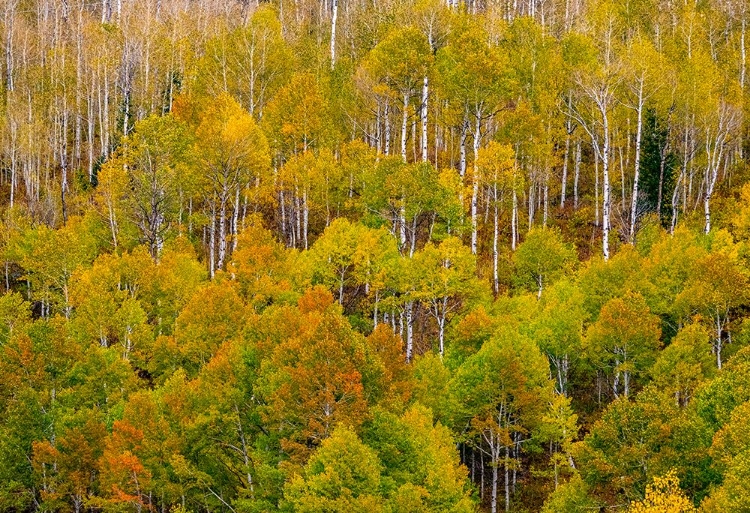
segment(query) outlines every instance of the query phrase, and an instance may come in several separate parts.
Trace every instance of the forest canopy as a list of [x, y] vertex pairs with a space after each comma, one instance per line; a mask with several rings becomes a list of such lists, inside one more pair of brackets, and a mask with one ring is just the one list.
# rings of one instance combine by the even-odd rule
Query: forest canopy
[[750, 510], [750, 196], [746, 35], [750, 12], [745, 0], [254, 0], [7, 0], [0, 5], [0, 264], [0, 510], [14, 512], [457, 512], [739, 512]]

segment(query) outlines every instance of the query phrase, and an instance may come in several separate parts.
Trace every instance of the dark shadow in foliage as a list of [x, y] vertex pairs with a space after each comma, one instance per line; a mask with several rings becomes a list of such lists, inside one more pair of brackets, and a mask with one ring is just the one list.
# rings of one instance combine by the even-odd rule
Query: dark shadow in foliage
[[667, 223], [671, 215], [670, 207], [672, 194], [675, 186], [675, 169], [677, 165], [677, 156], [673, 153], [669, 144], [669, 120], [660, 117], [652, 107], [646, 111], [643, 135], [643, 142], [640, 166], [640, 173], [639, 188], [642, 196], [639, 200], [639, 213], [658, 212], [663, 223]]

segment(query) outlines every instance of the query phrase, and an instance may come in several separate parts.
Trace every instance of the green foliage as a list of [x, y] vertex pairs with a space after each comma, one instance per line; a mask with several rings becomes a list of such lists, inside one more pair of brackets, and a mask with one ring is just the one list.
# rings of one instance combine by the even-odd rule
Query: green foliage
[[[4, 4], [0, 144], [0, 511], [204, 512], [331, 511], [400, 512], [546, 511], [743, 511], [748, 509], [750, 384], [750, 217], [746, 135], [749, 117], [744, 37], [750, 14], [743, 2], [616, 0], [497, 2], [425, 0], [362, 2], [207, 2], [185, 7], [167, 2], [101, 2], [49, 10], [24, 1]], [[606, 232], [612, 251], [599, 256]]]
[[344, 513], [351, 512], [383, 511], [378, 499], [381, 486], [381, 464], [375, 451], [362, 443], [353, 431], [343, 426], [333, 431], [332, 435], [310, 459], [305, 469], [304, 478], [299, 476], [290, 482], [285, 492], [292, 511], [308, 512], [327, 511]]
[[551, 229], [533, 229], [527, 235], [525, 240], [518, 248], [514, 256], [514, 261], [516, 268], [517, 282], [519, 287], [529, 290], [536, 290], [541, 299], [543, 289], [568, 271], [568, 267], [573, 264], [575, 256], [571, 247], [564, 243], [559, 233]]

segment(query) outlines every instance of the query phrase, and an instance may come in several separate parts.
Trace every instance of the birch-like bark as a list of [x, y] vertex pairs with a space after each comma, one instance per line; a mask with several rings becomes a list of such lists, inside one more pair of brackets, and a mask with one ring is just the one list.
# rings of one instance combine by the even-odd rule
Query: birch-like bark
[[466, 171], [466, 141], [468, 133], [468, 120], [465, 116], [461, 126], [461, 131], [459, 149], [460, 156], [459, 163], [459, 173], [461, 178], [463, 179], [465, 175]]
[[710, 231], [711, 225], [710, 203], [717, 182], [719, 169], [723, 159], [727, 141], [733, 131], [738, 127], [738, 112], [736, 108], [722, 101], [719, 106], [719, 110], [715, 130], [709, 124], [706, 128], [705, 148], [707, 159], [707, 164], [705, 174], [705, 189], [703, 201], [704, 205], [705, 226], [704, 230], [707, 235]]
[[510, 478], [509, 473], [510, 453], [510, 449], [507, 445], [505, 448], [505, 462], [504, 466], [505, 476], [505, 510], [506, 512], [510, 510]]
[[635, 146], [634, 180], [633, 185], [633, 190], [631, 203], [629, 241], [632, 244], [634, 240], [635, 227], [637, 214], [637, 207], [639, 187], [640, 163], [643, 109], [644, 105], [643, 81], [640, 81], [638, 90], [637, 117], [637, 122]]
[[240, 200], [240, 186], [239, 182], [236, 186], [235, 195], [235, 199], [233, 215], [232, 220], [232, 251], [236, 250], [238, 242], [239, 222]]
[[10, 185], [10, 192], [9, 205], [11, 209], [13, 208], [15, 195], [17, 167], [17, 124], [15, 120], [11, 120], [9, 123], [10, 127], [10, 168], [11, 172]]
[[219, 216], [218, 253], [218, 257], [216, 265], [216, 269], [223, 269], [226, 256], [227, 246], [226, 235], [227, 213], [226, 209], [227, 203], [227, 192], [222, 190], [222, 196], [220, 202]]
[[611, 206], [611, 190], [609, 173], [610, 167], [610, 137], [609, 114], [614, 98], [614, 91], [617, 79], [613, 73], [604, 80], [591, 83], [586, 82], [582, 77], [578, 77], [578, 85], [592, 103], [592, 108], [587, 117], [573, 107], [569, 113], [583, 128], [591, 139], [595, 155], [595, 162], [602, 161], [602, 245], [603, 257], [605, 261], [609, 259], [609, 241]]
[[331, 66], [332, 70], [335, 66], [336, 55], [335, 52], [335, 45], [337, 24], [338, 8], [338, 0], [332, 0], [332, 14], [331, 29], [330, 46]]
[[561, 188], [560, 207], [565, 208], [566, 195], [568, 176], [568, 168], [570, 149], [570, 139], [572, 131], [572, 122], [569, 117], [566, 121], [566, 138], [563, 162], [563, 166], [561, 182]]
[[68, 114], [66, 102], [64, 100], [63, 105], [62, 141], [60, 148], [61, 181], [61, 205], [64, 225], [67, 221], [67, 206], [68, 178], [67, 179], [68, 171], [67, 142]]
[[409, 301], [405, 304], [406, 324], [406, 361], [409, 362], [411, 361], [413, 354], [413, 301]]
[[600, 203], [599, 196], [599, 156], [595, 145], [591, 145], [594, 151], [595, 169], [595, 225], [597, 228], [600, 227], [600, 212], [599, 207]]
[[303, 191], [303, 201], [302, 199], [303, 207], [302, 217], [303, 237], [304, 249], [307, 250], [308, 248], [308, 230], [309, 216], [308, 195], [306, 187]]
[[437, 322], [439, 330], [439, 352], [441, 359], [444, 354], [444, 340], [445, 326], [447, 314], [448, 304], [448, 298], [449, 297], [445, 296], [438, 300], [438, 311], [436, 317]]
[[545, 175], [543, 187], [543, 227], [547, 226], [549, 207], [549, 173], [545, 171]]
[[[491, 513], [497, 513], [497, 498], [499, 475], [498, 477], [499, 472], [498, 463], [496, 460], [497, 458], [493, 457], [493, 465], [492, 484], [491, 507]], [[490, 449], [493, 450], [493, 454], [495, 449]]]
[[403, 99], [402, 114], [401, 139], [401, 155], [403, 162], [407, 162], [406, 152], [407, 138], [408, 112], [409, 97], [409, 93], [405, 91]]
[[390, 155], [391, 128], [390, 123], [390, 103], [388, 99], [386, 99], [385, 102], [383, 118], [384, 120], [384, 139], [385, 137], [384, 146], [384, 155]]
[[211, 211], [211, 219], [209, 229], [209, 266], [210, 274], [211, 278], [214, 278], [216, 268], [215, 261], [215, 197], [212, 203]]
[[602, 219], [603, 223], [603, 237], [602, 244], [604, 261], [608, 260], [610, 255], [609, 246], [610, 218], [610, 211], [611, 207], [610, 200], [609, 158], [610, 145], [609, 124], [609, 120], [607, 108], [606, 104], [600, 103], [600, 112], [602, 116], [603, 128], [602, 168], [603, 184], [602, 182], [603, 192]]
[[17, 1], [10, 0], [5, 3], [4, 23], [6, 35], [5, 36], [5, 86], [7, 91], [10, 92], [14, 90], [14, 52], [13, 47], [14, 25], [14, 19], [17, 5]]
[[493, 186], [493, 200], [494, 204], [493, 217], [493, 225], [494, 223], [493, 232], [493, 290], [496, 295], [499, 293], [499, 283], [498, 260], [498, 241], [499, 237], [498, 214], [498, 205], [497, 182]]
[[428, 161], [428, 107], [429, 85], [428, 78], [426, 75], [423, 80], [421, 110], [421, 155], [423, 163]]
[[723, 325], [721, 317], [718, 313], [716, 319], [716, 337], [715, 348], [717, 367], [720, 371], [722, 368], [722, 352], [723, 346], [722, 337]]
[[573, 178], [573, 210], [578, 210], [578, 182], [581, 176], [581, 141], [576, 142], [576, 159], [575, 172]]
[[479, 178], [478, 155], [481, 138], [481, 111], [477, 113], [474, 134], [474, 140], [473, 144], [474, 158], [472, 184], [471, 213], [472, 232], [471, 237], [471, 248], [472, 254], [477, 255], [477, 242], [478, 220], [477, 213], [479, 186]]
[[518, 237], [518, 202], [517, 191], [514, 185], [512, 196], [512, 219], [511, 228], [512, 234], [511, 247], [514, 252], [516, 249]]

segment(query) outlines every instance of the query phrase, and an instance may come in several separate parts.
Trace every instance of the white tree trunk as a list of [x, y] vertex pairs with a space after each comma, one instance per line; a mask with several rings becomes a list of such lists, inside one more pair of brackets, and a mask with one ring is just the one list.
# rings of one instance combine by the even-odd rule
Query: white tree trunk
[[406, 152], [407, 136], [408, 109], [409, 99], [409, 93], [405, 91], [403, 99], [402, 114], [401, 139], [401, 154], [403, 162], [407, 162]]
[[[491, 501], [491, 513], [497, 513], [497, 498], [499, 474], [498, 462], [493, 460], [493, 465]], [[491, 451], [495, 452], [494, 447]]]
[[238, 242], [239, 222], [240, 198], [240, 184], [238, 183], [236, 188], [235, 195], [235, 201], [233, 214], [232, 221], [232, 251], [236, 250]]
[[421, 154], [423, 163], [428, 161], [428, 107], [429, 85], [428, 78], [426, 75], [423, 80], [421, 111]]
[[331, 32], [330, 45], [331, 67], [333, 69], [335, 65], [335, 51], [336, 29], [337, 25], [338, 5], [338, 0], [332, 0], [332, 11]]
[[[711, 227], [710, 202], [717, 182], [719, 169], [723, 159], [726, 144], [730, 134], [738, 127], [739, 115], [738, 110], [734, 107], [724, 102], [721, 102], [715, 127], [710, 126], [706, 127], [706, 138], [705, 147], [707, 162], [705, 181], [706, 185], [704, 199], [705, 233], [709, 234]], [[712, 133], [715, 128], [715, 133]]]
[[631, 244], [633, 243], [637, 213], [637, 205], [639, 189], [640, 158], [641, 150], [643, 108], [644, 104], [643, 91], [643, 82], [641, 80], [639, 90], [637, 112], [637, 124], [635, 146], [635, 157], [633, 190], [631, 203], [630, 222], [629, 240]]
[[716, 355], [717, 367], [720, 371], [722, 368], [722, 351], [723, 347], [721, 335], [722, 335], [722, 324], [720, 315], [717, 315], [716, 326], [717, 326], [716, 341]]
[[609, 122], [607, 108], [600, 108], [603, 124], [602, 170], [603, 184], [602, 182], [603, 196], [602, 214], [603, 236], [603, 256], [605, 261], [609, 259], [610, 254], [609, 245], [610, 217], [611, 206], [610, 193], [609, 166], [609, 153], [610, 149]]
[[561, 183], [561, 188], [560, 207], [564, 208], [566, 199], [566, 195], [568, 168], [569, 155], [570, 147], [570, 136], [569, 133], [566, 137], [565, 147], [563, 161], [563, 167]]
[[386, 99], [384, 109], [384, 116], [383, 114], [384, 122], [384, 135], [385, 139], [384, 146], [384, 155], [390, 155], [391, 128], [390, 121], [390, 103], [388, 99]]
[[306, 251], [308, 248], [308, 230], [309, 214], [309, 210], [307, 194], [306, 188], [303, 192], [303, 237], [304, 247]]
[[573, 210], [578, 210], [578, 181], [581, 176], [581, 141], [576, 142], [576, 157], [575, 174], [573, 177]]
[[[572, 121], [569, 116], [566, 120], [566, 138], [563, 163], [563, 167], [561, 183], [561, 192], [560, 207], [563, 208], [565, 207], [566, 196], [568, 175], [568, 167], [570, 151], [570, 139], [572, 131]], [[568, 110], [571, 110], [571, 94], [568, 97]]]
[[513, 251], [517, 250], [516, 249], [518, 237], [518, 202], [517, 193], [514, 185], [512, 196], [512, 221], [511, 225], [512, 231], [512, 235], [511, 246]]
[[413, 303], [414, 302], [410, 301], [405, 304], [406, 322], [406, 357], [407, 363], [411, 361], [413, 354]]
[[493, 289], [496, 295], [499, 291], [498, 255], [498, 240], [499, 236], [498, 215], [498, 205], [497, 184], [495, 184], [493, 188], [493, 197], [494, 203], [493, 220], [494, 224], [493, 231]]
[[471, 248], [472, 254], [477, 255], [477, 243], [478, 217], [477, 213], [479, 186], [479, 178], [478, 155], [481, 138], [481, 113], [477, 112], [474, 134], [474, 140], [473, 144], [474, 158], [472, 184], [471, 213], [472, 232], [471, 237]]
[[746, 50], [745, 46], [746, 24], [744, 13], [742, 13], [741, 27], [740, 48], [741, 59], [740, 76], [740, 85], [743, 91], [745, 87], [746, 67]]
[[209, 265], [210, 275], [213, 279], [215, 272], [216, 268], [215, 261], [215, 228], [216, 221], [215, 216], [215, 204], [212, 204], [209, 231], [210, 229], [209, 244]]
[[226, 234], [226, 193], [222, 193], [220, 208], [219, 223], [218, 257], [216, 266], [218, 270], [223, 268], [225, 260], [227, 247]]
[[468, 131], [468, 120], [464, 118], [461, 128], [460, 142], [459, 149], [460, 153], [459, 168], [459, 173], [461, 178], [463, 179], [465, 175], [466, 169], [466, 142]]
[[405, 201], [405, 197], [402, 197], [402, 202], [401, 206], [399, 210], [399, 231], [401, 250], [404, 251], [406, 246], [407, 239], [406, 234], [406, 222]]

